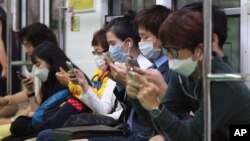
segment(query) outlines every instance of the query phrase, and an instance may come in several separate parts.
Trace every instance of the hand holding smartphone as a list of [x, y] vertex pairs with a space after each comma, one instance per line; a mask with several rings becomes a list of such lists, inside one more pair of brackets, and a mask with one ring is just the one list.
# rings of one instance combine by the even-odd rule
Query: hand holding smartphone
[[114, 62], [112, 58], [108, 52], [103, 52], [105, 53], [102, 53], [105, 58], [107, 62], [108, 63], [112, 63], [113, 65]]
[[127, 61], [128, 66], [132, 67], [132, 68], [136, 67], [140, 67], [137, 61], [131, 58], [128, 58]]
[[138, 83], [140, 83], [140, 80], [136, 75], [134, 71], [128, 71], [128, 76], [132, 79]]
[[79, 84], [79, 82], [75, 75], [74, 70], [74, 68], [71, 62], [67, 61], [66, 60], [66, 64], [70, 72], [71, 71], [72, 72], [74, 76], [73, 77], [72, 79], [71, 77], [71, 81], [75, 84]]
[[25, 75], [21, 74], [21, 72], [20, 71], [16, 71], [17, 74], [19, 79], [21, 80], [27, 78]]

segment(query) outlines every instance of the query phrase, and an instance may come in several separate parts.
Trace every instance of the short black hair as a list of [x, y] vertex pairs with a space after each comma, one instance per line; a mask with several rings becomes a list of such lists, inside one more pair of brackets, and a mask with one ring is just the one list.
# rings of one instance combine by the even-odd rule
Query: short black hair
[[[217, 34], [219, 39], [219, 47], [222, 48], [222, 47], [225, 42], [227, 38], [227, 18], [225, 12], [219, 7], [215, 5], [212, 5], [212, 21], [213, 33]], [[182, 9], [186, 9], [203, 13], [203, 3], [201, 1], [197, 1], [199, 2], [196, 2], [185, 5]]]
[[95, 46], [100, 45], [103, 49], [104, 51], [108, 51], [109, 49], [109, 45], [106, 38], [106, 32], [103, 28], [99, 30], [94, 33], [92, 41], [92, 46]]
[[141, 27], [149, 31], [157, 37], [158, 37], [158, 34], [161, 23], [164, 21], [171, 12], [171, 10], [164, 6], [160, 5], [153, 5], [153, 6], [146, 8], [138, 12], [136, 16], [134, 21], [137, 28]]
[[57, 46], [58, 44], [58, 43], [55, 35], [52, 30], [48, 28], [45, 24], [40, 23], [36, 22], [38, 23], [34, 23], [23, 28], [18, 32], [18, 38], [22, 43], [24, 39], [25, 39], [33, 45], [33, 47], [35, 47], [43, 41], [47, 40], [48, 41], [54, 42]]

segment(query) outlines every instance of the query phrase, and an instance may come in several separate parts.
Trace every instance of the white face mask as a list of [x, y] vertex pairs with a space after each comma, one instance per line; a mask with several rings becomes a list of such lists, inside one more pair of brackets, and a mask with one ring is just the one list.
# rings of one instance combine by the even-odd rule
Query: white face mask
[[127, 39], [125, 39], [122, 44], [118, 45], [120, 44], [113, 45], [109, 45], [109, 52], [112, 58], [117, 62], [122, 63], [126, 63], [127, 59], [129, 55], [131, 46], [128, 48], [128, 52], [126, 53], [124, 52], [122, 48]]
[[139, 42], [138, 45], [139, 43], [139, 48], [141, 52], [146, 58], [153, 59], [155, 60], [156, 59], [160, 56], [161, 50], [162, 49], [155, 49], [153, 46], [153, 42]]
[[49, 71], [47, 68], [41, 68], [43, 69], [37, 68], [35, 70], [35, 76], [39, 78], [42, 82], [45, 82], [46, 81], [48, 77]]
[[197, 61], [193, 61], [192, 58], [192, 56], [186, 59], [169, 59], [169, 68], [174, 71], [186, 77], [190, 76], [194, 71], [197, 66]]
[[94, 57], [97, 68], [99, 68], [99, 69], [104, 71], [107, 66], [106, 63], [105, 59], [103, 55], [94, 55]]

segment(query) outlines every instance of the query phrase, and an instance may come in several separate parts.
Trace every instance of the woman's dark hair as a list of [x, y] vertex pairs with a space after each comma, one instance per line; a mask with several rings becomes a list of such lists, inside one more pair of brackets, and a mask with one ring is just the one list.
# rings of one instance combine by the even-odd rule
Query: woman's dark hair
[[52, 30], [49, 29], [45, 24], [39, 23], [34, 23], [32, 24], [27, 26], [21, 29], [18, 33], [18, 37], [21, 42], [25, 39], [33, 45], [33, 47], [35, 47], [43, 41], [47, 40], [48, 41], [54, 42], [58, 47], [58, 43], [55, 35]]
[[160, 28], [159, 35], [159, 37], [162, 42], [165, 46], [177, 46], [181, 47], [186, 48], [193, 52], [199, 43], [203, 43], [203, 18], [201, 13], [199, 12], [192, 11], [188, 10], [178, 10], [169, 15], [167, 19], [163, 22]]
[[153, 5], [153, 6], [146, 8], [138, 12], [136, 16], [134, 21], [137, 28], [141, 27], [149, 31], [157, 37], [158, 37], [158, 34], [161, 23], [164, 21], [171, 12], [171, 10], [164, 6], [160, 5]]
[[[38, 45], [37, 46], [34, 50], [31, 56], [31, 59], [34, 65], [36, 62], [36, 58], [43, 59], [41, 60], [47, 61], [45, 62], [49, 64], [49, 70], [48, 79], [43, 83], [42, 84], [40, 92], [41, 93], [42, 101], [43, 102], [49, 97], [55, 93], [63, 89], [66, 89], [67, 87], [62, 86], [57, 79], [55, 75], [56, 72], [60, 71], [59, 69], [61, 66], [64, 70], [68, 71], [68, 68], [66, 64], [66, 61], [70, 61], [68, 57], [65, 54], [55, 43], [48, 41], [44, 41]], [[87, 76], [85, 74], [85, 76], [89, 83], [91, 83], [90, 82]], [[76, 68], [77, 68], [74, 64], [72, 65]]]
[[92, 46], [95, 46], [100, 45], [104, 50], [105, 51], [103, 52], [108, 51], [109, 47], [109, 45], [106, 38], [106, 31], [103, 29], [99, 29], [101, 30], [96, 31], [93, 36], [92, 42]]
[[137, 30], [133, 22], [134, 19], [136, 15], [135, 11], [129, 10], [124, 14], [124, 17], [119, 17], [113, 20], [109, 23], [106, 25], [105, 29], [107, 32], [110, 31], [114, 33], [116, 37], [117, 37], [123, 41], [128, 38], [132, 38], [134, 41], [136, 46], [138, 46], [138, 42], [140, 41], [140, 38]]

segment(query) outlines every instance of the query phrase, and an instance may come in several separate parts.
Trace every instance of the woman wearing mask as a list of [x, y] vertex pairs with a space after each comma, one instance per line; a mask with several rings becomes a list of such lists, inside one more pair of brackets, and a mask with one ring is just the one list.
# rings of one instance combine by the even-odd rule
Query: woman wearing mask
[[141, 41], [136, 28], [134, 25], [133, 21], [136, 14], [132, 11], [128, 11], [128, 12], [124, 14], [124, 17], [120, 17], [113, 20], [105, 27], [107, 32], [106, 34], [107, 40], [109, 44], [109, 51], [110, 55], [115, 63], [111, 63], [107, 61], [108, 63], [108, 68], [109, 74], [108, 74], [110, 78], [117, 82], [117, 85], [114, 92], [119, 101], [124, 104], [124, 110], [120, 118], [120, 122], [125, 122], [128, 124], [132, 134], [126, 137], [120, 139], [114, 138], [116, 139], [108, 138], [91, 138], [87, 140], [94, 141], [106, 141], [119, 140], [123, 141], [138, 140], [146, 140], [153, 134], [137, 134], [144, 129], [144, 127], [134, 115], [134, 111], [130, 105], [127, 100], [127, 96], [125, 92], [125, 88], [128, 70], [126, 64], [128, 58], [133, 58], [131, 59], [136, 60], [140, 68], [146, 69], [152, 66], [151, 62], [141, 54], [138, 46], [138, 42]]
[[[95, 112], [95, 114], [106, 115], [108, 115], [117, 120], [118, 120], [122, 110], [121, 106], [119, 103], [115, 108], [114, 105], [116, 98], [114, 94], [113, 95], [113, 90], [115, 86], [115, 82], [107, 77], [107, 65], [102, 54], [108, 51], [109, 46], [106, 40], [106, 32], [104, 29], [100, 29], [93, 35], [92, 44], [94, 51], [92, 52], [94, 56], [96, 65], [97, 67], [96, 74], [93, 76], [92, 81], [92, 86], [90, 86], [87, 82], [85, 77], [81, 71], [77, 69], [75, 69], [75, 74], [77, 78], [81, 83], [81, 85], [83, 89], [83, 93], [81, 94], [79, 99], [85, 104], [92, 108]], [[61, 72], [56, 73], [57, 78], [61, 83], [66, 85], [67, 87], [70, 79], [63, 79], [64, 77], [68, 75], [68, 73], [62, 69], [61, 68]], [[114, 110], [118, 112], [112, 113], [110, 112]]]
[[[65, 62], [70, 61], [66, 56], [64, 53], [55, 43], [47, 41], [44, 41], [35, 48], [32, 53], [31, 57], [32, 61], [36, 68], [35, 76], [42, 82], [41, 84], [41, 88], [38, 95], [35, 93], [34, 89], [34, 85], [31, 77], [27, 78], [26, 77], [23, 81], [28, 92], [28, 97], [31, 107], [34, 107], [33, 111], [34, 111], [44, 102], [51, 96], [57, 92], [68, 88], [64, 86], [60, 84], [60, 83], [56, 78], [55, 74], [59, 69], [60, 67], [64, 69], [64, 70], [68, 70], [68, 69]], [[12, 140], [17, 139], [22, 140], [30, 137], [35, 135], [35, 131], [31, 132], [31, 133], [24, 136], [17, 137], [13, 136], [6, 137], [4, 140], [9, 141], [7, 140]], [[38, 99], [37, 100], [37, 96], [40, 98]]]
[[[108, 51], [109, 46], [106, 39], [106, 31], [103, 29], [101, 29], [94, 33], [92, 41], [92, 44], [94, 51], [92, 52], [94, 56], [95, 61], [97, 68], [96, 72], [92, 79], [92, 85], [91, 87], [88, 83], [87, 84], [85, 79], [86, 79], [83, 75], [79, 70], [75, 69], [75, 74], [77, 78], [81, 83], [83, 89], [83, 93], [80, 96], [80, 100], [85, 104], [92, 108], [95, 112], [95, 114], [104, 115], [111, 117], [116, 120], [119, 118], [123, 109], [119, 102], [114, 102], [117, 101], [117, 100], [113, 92], [114, 87], [116, 86], [114, 81], [108, 78], [106, 68], [107, 70], [107, 65], [105, 60], [103, 54], [104, 53]], [[53, 131], [50, 129], [42, 131], [38, 134], [37, 139], [39, 141], [53, 141]], [[66, 86], [68, 86], [69, 80], [69, 78], [65, 79], [69, 74], [61, 68], [60, 72], [56, 72], [56, 76], [59, 81]], [[60, 116], [57, 117], [60, 118]]]
[[127, 69], [125, 65], [127, 61], [127, 58], [131, 58], [137, 61], [140, 67], [141, 68], [145, 69], [151, 66], [152, 64], [150, 61], [140, 54], [140, 51], [138, 47], [138, 43], [140, 40], [140, 38], [136, 29], [133, 23], [133, 20], [136, 14], [132, 11], [128, 11], [128, 12], [124, 14], [124, 17], [117, 18], [113, 20], [105, 27], [107, 31], [106, 35], [108, 43], [109, 43], [109, 52], [112, 58], [115, 62], [114, 64], [108, 62], [109, 77], [117, 82], [121, 84], [126, 84], [126, 81]]
[[[27, 26], [23, 28], [19, 31], [18, 36], [19, 40], [21, 41], [25, 48], [25, 50], [28, 56], [30, 56], [37, 45], [46, 40], [51, 41], [57, 44], [56, 36], [54, 34], [46, 25], [39, 23], [34, 23], [32, 24]], [[27, 102], [28, 100], [27, 94], [28, 94], [27, 90], [24, 90], [17, 93], [3, 97], [0, 97], [0, 104], [1, 110], [0, 114], [5, 114], [9, 112], [9, 106], [16, 105], [21, 104], [19, 103]], [[1, 118], [0, 120], [0, 124], [4, 124], [0, 126], [0, 139], [6, 136], [10, 135], [9, 129], [11, 121], [13, 121], [18, 115], [30, 116], [32, 115], [37, 106], [33, 104], [36, 107], [31, 107], [32, 105], [30, 105], [24, 110], [20, 112], [19, 113], [19, 114], [12, 118]], [[27, 77], [33, 76], [32, 77], [34, 78], [30, 79], [30, 81], [34, 80], [34, 89], [36, 96], [37, 102], [40, 103], [39, 92], [41, 86], [41, 82], [40, 81], [35, 75], [36, 68], [34, 64], [32, 70], [31, 74], [28, 74]]]

